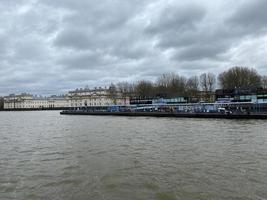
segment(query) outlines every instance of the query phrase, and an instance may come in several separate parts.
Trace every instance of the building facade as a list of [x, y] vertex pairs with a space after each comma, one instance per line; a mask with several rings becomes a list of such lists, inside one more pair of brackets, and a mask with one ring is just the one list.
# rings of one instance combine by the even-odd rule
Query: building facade
[[70, 91], [68, 94], [69, 107], [86, 107], [105, 106], [118, 105], [125, 106], [130, 105], [130, 101], [128, 97], [122, 97], [118, 91], [114, 94], [110, 94], [109, 89], [99, 87], [101, 88], [96, 88], [92, 89], [86, 88], [77, 89], [73, 91]]
[[23, 93], [18, 95], [13, 94], [4, 97], [4, 109], [33, 109], [52, 108], [62, 108], [69, 107], [68, 99], [66, 97], [62, 96], [40, 97], [34, 96], [30, 94]]
[[86, 88], [77, 89], [69, 92], [67, 95], [63, 96], [38, 97], [31, 94], [24, 93], [17, 95], [13, 94], [4, 97], [4, 109], [27, 109], [58, 108], [65, 108], [86, 107], [90, 107], [109, 106], [116, 105], [125, 106], [130, 105], [130, 101], [128, 97], [123, 97], [119, 92], [115, 91], [111, 93], [109, 89], [105, 88], [96, 88], [92, 89]]
[[217, 90], [216, 91], [216, 101], [219, 102], [240, 102], [263, 103], [267, 103], [267, 89], [257, 88], [246, 88], [240, 89], [239, 87], [239, 89], [221, 90], [223, 89]]

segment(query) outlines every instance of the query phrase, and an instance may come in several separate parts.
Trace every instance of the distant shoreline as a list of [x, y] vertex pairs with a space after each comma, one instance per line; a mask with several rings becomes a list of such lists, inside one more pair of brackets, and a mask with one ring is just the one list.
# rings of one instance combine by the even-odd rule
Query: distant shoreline
[[67, 108], [65, 107], [60, 107], [56, 108], [24, 108], [8, 109], [0, 109], [0, 113], [2, 111], [9, 111], [7, 112], [16, 111], [45, 111], [60, 110], [64, 110]]

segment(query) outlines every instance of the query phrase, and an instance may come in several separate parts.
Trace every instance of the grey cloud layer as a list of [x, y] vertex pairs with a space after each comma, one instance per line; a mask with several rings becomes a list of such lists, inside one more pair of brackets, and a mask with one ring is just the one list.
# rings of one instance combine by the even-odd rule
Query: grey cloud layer
[[240, 0], [237, 4], [229, 0], [219, 0], [212, 2], [205, 0], [201, 1], [191, 0], [184, 3], [173, 0], [105, 0], [101, 1], [69, 0], [29, 0], [25, 1], [13, 0], [5, 0], [0, 3], [0, 94], [7, 94], [13, 92], [32, 91], [38, 93], [59, 93], [77, 87], [88, 85], [92, 87], [106, 85], [116, 81], [125, 80], [133, 81], [144, 78], [155, 79], [160, 73], [173, 72], [182, 73], [188, 76], [206, 71], [218, 72], [234, 65], [244, 65], [257, 68], [261, 73], [267, 73], [267, 59], [262, 56], [267, 52], [267, 0]]

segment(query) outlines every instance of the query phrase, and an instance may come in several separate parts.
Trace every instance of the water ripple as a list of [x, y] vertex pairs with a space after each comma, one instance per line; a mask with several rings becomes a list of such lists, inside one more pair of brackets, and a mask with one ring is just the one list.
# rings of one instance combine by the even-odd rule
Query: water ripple
[[263, 131], [267, 129], [267, 122], [256, 120], [179, 119], [141, 117], [137, 118], [94, 116], [60, 116], [58, 112], [0, 112], [0, 200], [17, 199], [23, 200], [36, 199], [75, 199], [79, 200], [90, 199], [128, 200], [143, 199], [169, 200], [178, 199], [267, 199], [267, 134]]

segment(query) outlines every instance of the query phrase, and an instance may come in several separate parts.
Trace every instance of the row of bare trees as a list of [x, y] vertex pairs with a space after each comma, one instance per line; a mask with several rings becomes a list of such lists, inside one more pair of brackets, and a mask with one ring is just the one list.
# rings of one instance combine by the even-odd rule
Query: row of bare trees
[[219, 74], [218, 78], [221, 88], [225, 89], [240, 88], [249, 88], [253, 87], [254, 88], [265, 87], [263, 83], [266, 78], [265, 76], [261, 77], [256, 70], [252, 68], [242, 67], [234, 67], [220, 74]]
[[114, 95], [115, 91], [119, 91], [123, 96], [137, 97], [142, 98], [148, 98], [161, 97], [170, 98], [179, 96], [196, 97], [201, 93], [206, 95], [206, 99], [209, 99], [210, 95], [214, 92], [216, 88], [223, 89], [248, 88], [267, 88], [267, 76], [260, 76], [256, 70], [251, 68], [245, 67], [234, 67], [223, 72], [216, 78], [215, 74], [211, 73], [204, 73], [199, 76], [193, 76], [188, 78], [174, 73], [164, 74], [160, 76], [157, 80], [153, 82], [148, 80], [141, 80], [135, 83], [124, 82], [120, 82], [115, 85], [111, 83], [110, 89], [110, 93]]
[[115, 85], [111, 83], [110, 90], [110, 95], [114, 96], [115, 91], [119, 91], [123, 96], [126, 96], [142, 98], [152, 98], [157, 97], [170, 98], [180, 96], [196, 97], [200, 90], [208, 93], [214, 91], [216, 84], [216, 79], [214, 74], [210, 73], [204, 73], [200, 76], [193, 76], [189, 78], [184, 77], [174, 73], [167, 74], [163, 74], [154, 82], [147, 80], [141, 80], [135, 83], [124, 82], [120, 82]]

